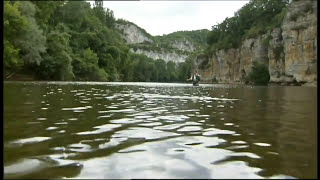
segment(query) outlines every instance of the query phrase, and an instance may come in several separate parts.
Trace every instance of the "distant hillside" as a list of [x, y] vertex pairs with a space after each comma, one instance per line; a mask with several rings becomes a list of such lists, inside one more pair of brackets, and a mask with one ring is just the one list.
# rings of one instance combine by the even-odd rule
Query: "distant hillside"
[[189, 51], [189, 52], [197, 50], [206, 48], [206, 41], [209, 30], [205, 29], [201, 30], [185, 31], [179, 31], [171, 33], [166, 35], [160, 36], [153, 36], [144, 29], [140, 27], [136, 24], [132, 22], [122, 19], [118, 19], [116, 22], [116, 27], [121, 30], [124, 38], [128, 44], [135, 44], [131, 47], [135, 47], [135, 45], [142, 48], [157, 51], [162, 50], [166, 50], [171, 52], [174, 50]]
[[146, 56], [154, 60], [161, 59], [167, 62], [171, 61], [177, 63], [185, 62], [188, 59], [192, 58], [196, 53], [203, 52], [206, 47], [206, 41], [209, 30], [203, 29], [205, 30], [184, 31], [180, 31], [161, 36], [153, 36], [143, 29], [134, 23], [121, 19], [117, 19], [115, 27], [121, 32], [123, 39], [128, 43], [126, 44], [130, 47], [130, 51], [136, 54], [141, 54]]
[[196, 49], [204, 49], [206, 45], [207, 34], [209, 33], [209, 30], [205, 29], [201, 30], [187, 31], [179, 31], [165, 35], [161, 36], [155, 36], [156, 42], [162, 47], [172, 47], [172, 44], [174, 48], [174, 46], [173, 42], [178, 41], [185, 41], [192, 42], [194, 47], [194, 51]]

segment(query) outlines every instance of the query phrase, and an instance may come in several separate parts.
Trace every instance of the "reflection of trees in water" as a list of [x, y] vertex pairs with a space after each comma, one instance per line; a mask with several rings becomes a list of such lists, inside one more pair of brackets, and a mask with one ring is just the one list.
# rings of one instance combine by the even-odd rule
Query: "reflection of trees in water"
[[278, 108], [282, 107], [282, 112], [279, 117], [280, 127], [277, 133], [278, 134], [277, 138], [279, 143], [278, 151], [280, 155], [282, 163], [282, 168], [283, 172], [287, 171], [288, 173], [300, 178], [312, 178], [316, 176], [317, 162], [317, 148], [316, 150], [317, 142], [314, 123], [316, 123], [316, 101], [314, 97], [316, 89], [301, 87], [282, 87], [283, 96], [279, 97], [279, 102]]
[[[35, 120], [37, 116], [41, 109], [41, 99], [40, 94], [43, 94], [45, 90], [43, 88], [31, 85], [26, 86], [22, 83], [9, 83], [4, 85], [4, 91], [3, 95], [4, 99], [4, 117], [5, 121], [4, 122], [4, 136], [6, 140], [15, 139], [25, 135], [23, 134], [28, 134], [29, 129], [25, 129], [25, 124], [30, 121]], [[6, 129], [9, 127], [17, 131], [10, 131]]]
[[[259, 155], [263, 159], [255, 159], [240, 157], [232, 157], [227, 160], [241, 160], [246, 161], [252, 166], [264, 169], [261, 175], [266, 176], [277, 174], [285, 174], [301, 178], [308, 174], [312, 177], [315, 176], [316, 164], [316, 149], [316, 131], [315, 127], [316, 117], [316, 102], [312, 95], [316, 92], [307, 88], [299, 87], [257, 87], [251, 88], [247, 86], [245, 87], [239, 87], [235, 89], [229, 89], [229, 96], [236, 97], [241, 100], [235, 101], [232, 109], [228, 108], [224, 109], [224, 114], [225, 122], [231, 122], [240, 127], [231, 129], [242, 135], [240, 136], [222, 136], [229, 142], [237, 140], [248, 142], [249, 147], [241, 149], [233, 149], [233, 151], [240, 152], [251, 152]], [[254, 143], [267, 143], [272, 146], [263, 147], [252, 144]], [[220, 122], [216, 122], [215, 126], [221, 129], [226, 128], [226, 126], [222, 126]], [[302, 167], [306, 162], [309, 166]], [[228, 144], [223, 147], [229, 146], [233, 146]], [[279, 155], [273, 153], [278, 153]]]
[[283, 112], [283, 102], [280, 97], [283, 97], [283, 88], [263, 87], [256, 90], [256, 96], [252, 100], [253, 104], [255, 104], [256, 108], [255, 112], [257, 117], [251, 121], [256, 122], [254, 139], [252, 143], [267, 143], [272, 146], [266, 147], [261, 147], [253, 145], [253, 149], [261, 156], [264, 157], [256, 165], [265, 169], [266, 170], [261, 172], [261, 175], [267, 176], [271, 176], [275, 174], [281, 174], [283, 171], [282, 167], [283, 163], [280, 156], [274, 153], [279, 153], [279, 147], [281, 144], [278, 139], [279, 133], [279, 129], [281, 129], [280, 117], [282, 116]]
[[[31, 128], [27, 127], [29, 122], [36, 122], [41, 112], [41, 97], [45, 90], [43, 87], [31, 85], [32, 84], [26, 85], [22, 83], [14, 83], [10, 83], [4, 84], [4, 122], [4, 144], [14, 140], [20, 139], [22, 137], [30, 137], [31, 133], [34, 137], [39, 135], [39, 131], [35, 131], [35, 127], [36, 128], [42, 127], [38, 124], [30, 124]], [[22, 160], [26, 155], [34, 153], [27, 148], [12, 148], [5, 146], [4, 149], [5, 156], [4, 157], [4, 162], [7, 163], [14, 162], [21, 158]], [[39, 153], [42, 150], [38, 149]]]

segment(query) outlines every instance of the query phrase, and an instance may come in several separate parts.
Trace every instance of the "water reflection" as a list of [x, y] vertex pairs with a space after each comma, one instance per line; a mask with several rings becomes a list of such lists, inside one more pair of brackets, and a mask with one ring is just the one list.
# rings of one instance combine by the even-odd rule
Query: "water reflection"
[[205, 85], [195, 88], [185, 84], [147, 83], [116, 83], [64, 82], [4, 82], [4, 162], [5, 178], [157, 178], [317, 178], [317, 119], [316, 88], [306, 87], [263, 87], [212, 85]]

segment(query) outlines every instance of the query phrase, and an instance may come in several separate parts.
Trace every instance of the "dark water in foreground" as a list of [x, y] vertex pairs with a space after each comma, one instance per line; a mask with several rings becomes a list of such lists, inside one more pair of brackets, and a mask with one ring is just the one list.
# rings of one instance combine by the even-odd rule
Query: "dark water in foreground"
[[203, 85], [195, 88], [187, 84], [135, 83], [101, 83], [41, 82], [4, 82], [4, 170], [5, 178], [317, 178], [317, 87], [262, 87], [219, 85]]

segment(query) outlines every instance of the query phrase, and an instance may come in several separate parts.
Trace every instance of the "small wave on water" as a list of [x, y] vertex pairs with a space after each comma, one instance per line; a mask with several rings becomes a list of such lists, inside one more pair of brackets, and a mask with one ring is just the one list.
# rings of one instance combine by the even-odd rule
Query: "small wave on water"
[[[102, 178], [106, 179], [123, 178], [295, 178], [289, 170], [269, 168], [270, 163], [278, 164], [282, 154], [272, 135], [267, 134], [261, 134], [263, 127], [260, 123], [262, 119], [257, 118], [248, 123], [247, 119], [254, 116], [255, 112], [243, 110], [249, 106], [246, 98], [238, 93], [232, 93], [233, 86], [219, 85], [205, 85], [195, 88], [187, 84], [153, 83], [134, 83], [44, 82], [40, 83], [33, 82], [21, 84], [26, 89], [32, 89], [29, 96], [16, 101], [15, 106], [16, 111], [4, 112], [10, 121], [6, 127], [6, 137], [14, 137], [5, 141], [5, 177], [22, 178]], [[261, 104], [253, 104], [257, 108], [265, 108]], [[253, 128], [260, 128], [258, 132]]]

